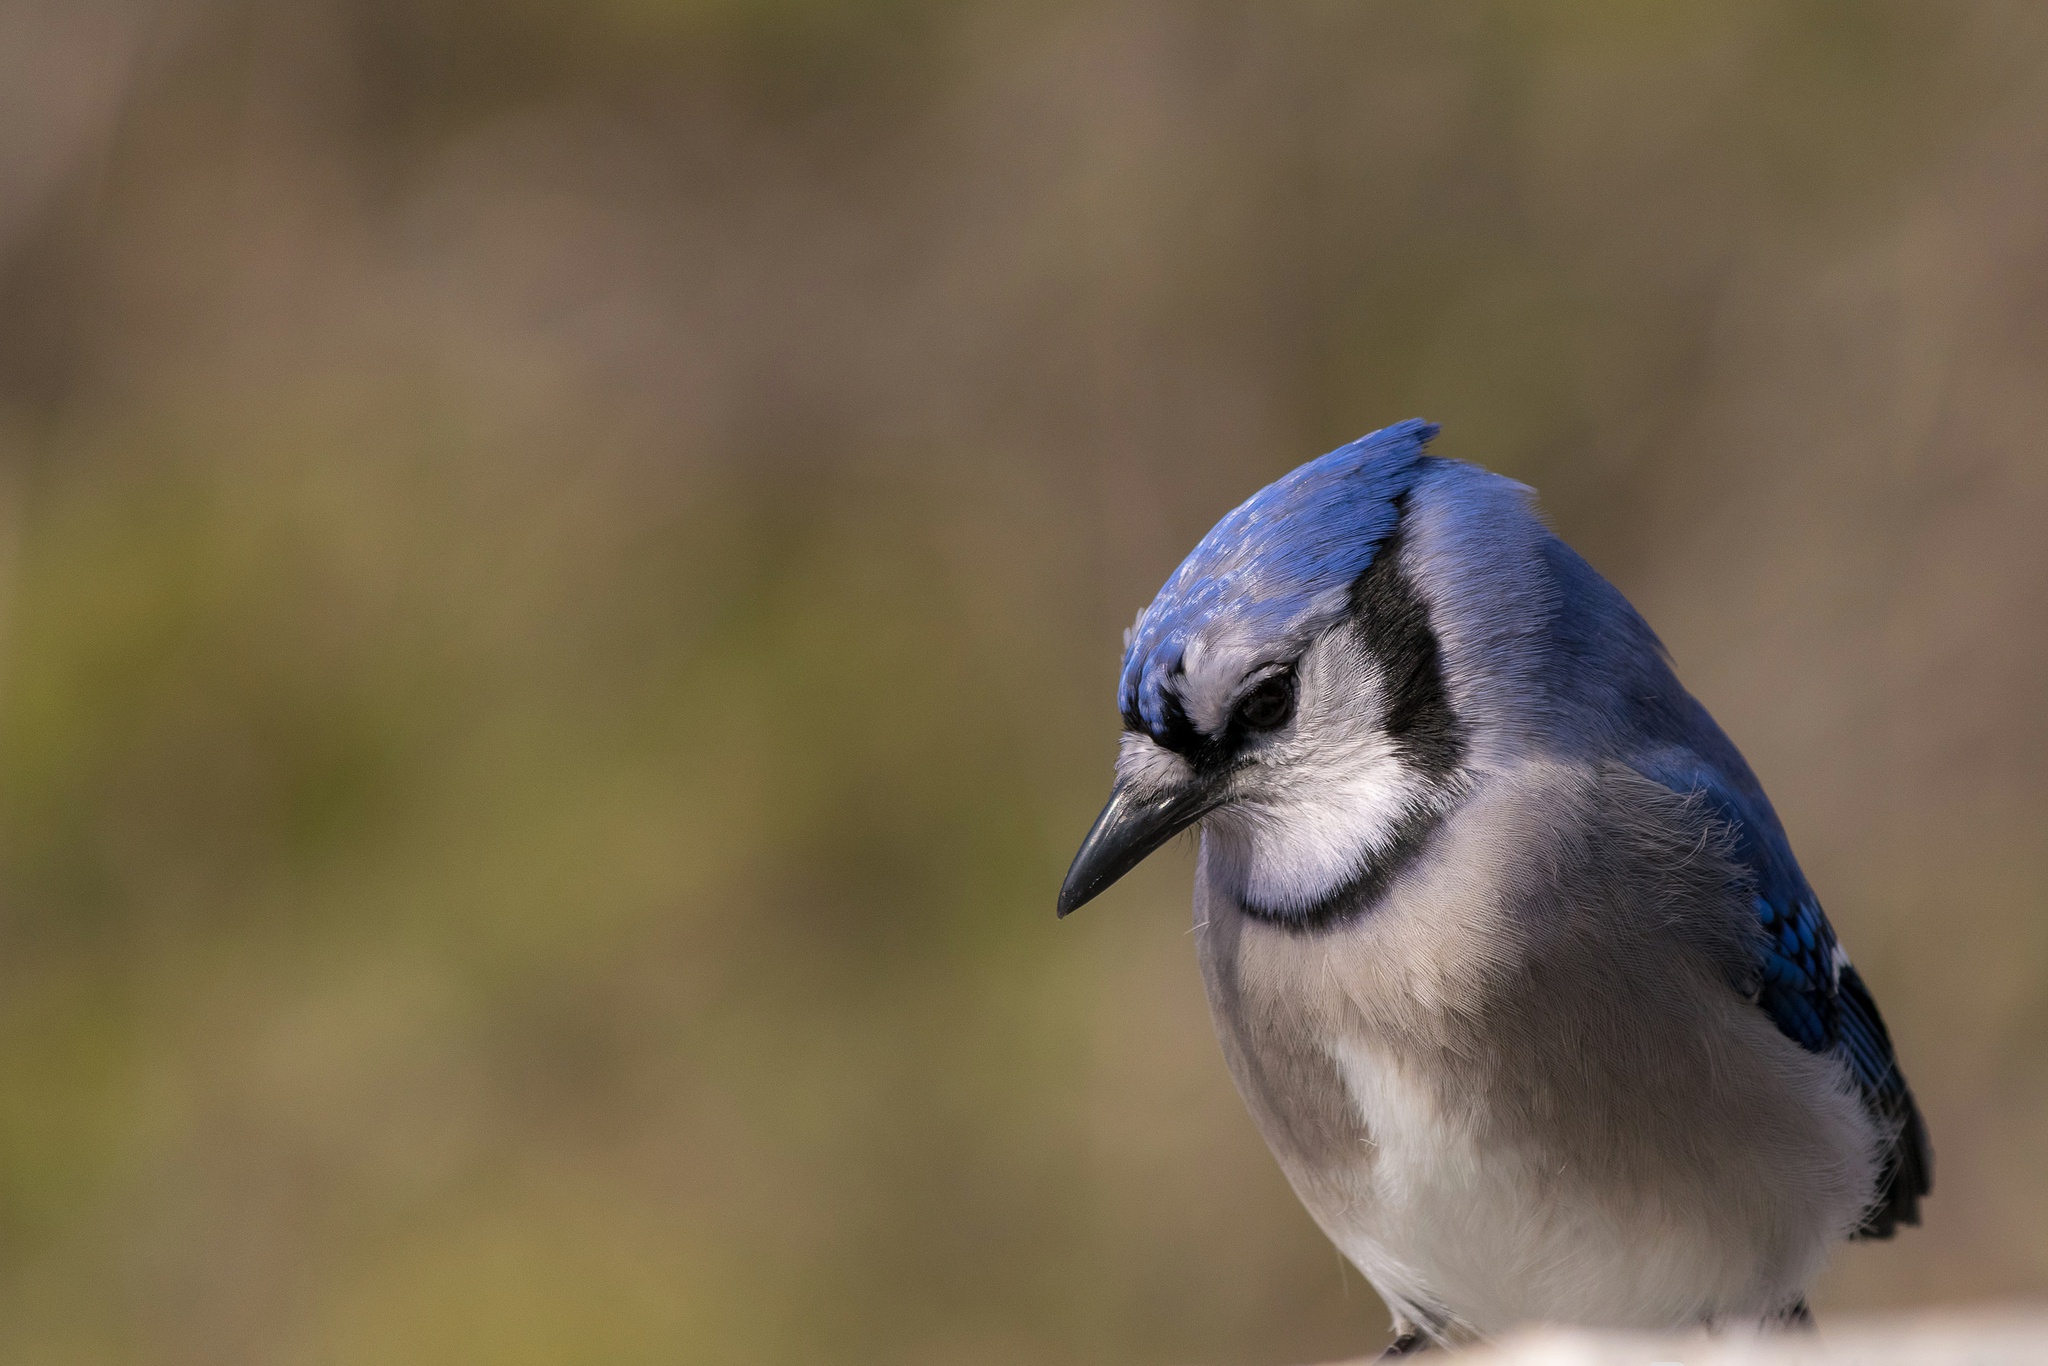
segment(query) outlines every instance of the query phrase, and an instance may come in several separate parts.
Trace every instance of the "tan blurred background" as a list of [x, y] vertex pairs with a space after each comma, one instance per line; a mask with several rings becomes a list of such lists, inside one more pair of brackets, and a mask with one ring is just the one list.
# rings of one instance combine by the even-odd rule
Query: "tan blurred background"
[[1416, 414], [1445, 423], [1440, 448], [1536, 484], [1559, 528], [1641, 605], [1772, 790], [1813, 880], [1890, 1017], [1939, 1152], [1926, 1228], [1840, 1258], [1821, 1311], [2048, 1294], [2048, 14], [2038, 0], [1104, 0], [0, 0], [0, 1359], [10, 1363], [1286, 1363], [1376, 1346], [1385, 1316], [1295, 1205], [1228, 1087], [1191, 962], [1185, 850], [1060, 925], [1053, 891], [1108, 782], [1119, 631], [1208, 524], [1263, 481], [1359, 432]]

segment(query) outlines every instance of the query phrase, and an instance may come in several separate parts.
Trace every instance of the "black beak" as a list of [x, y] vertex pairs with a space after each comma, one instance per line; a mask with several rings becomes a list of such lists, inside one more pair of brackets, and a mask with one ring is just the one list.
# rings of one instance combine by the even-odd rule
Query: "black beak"
[[1058, 897], [1057, 914], [1062, 918], [1082, 906], [1130, 871], [1165, 842], [1215, 808], [1221, 800], [1212, 785], [1200, 782], [1170, 792], [1141, 795], [1125, 783], [1118, 784], [1088, 833], [1069, 870]]

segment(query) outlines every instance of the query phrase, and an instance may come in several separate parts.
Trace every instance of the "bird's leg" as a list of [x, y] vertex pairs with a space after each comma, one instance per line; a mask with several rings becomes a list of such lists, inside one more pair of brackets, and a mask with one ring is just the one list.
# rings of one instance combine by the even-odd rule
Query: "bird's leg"
[[1416, 1327], [1397, 1317], [1394, 1325], [1397, 1337], [1382, 1353], [1379, 1360], [1384, 1361], [1408, 1357], [1428, 1349], [1431, 1344], [1429, 1337]]

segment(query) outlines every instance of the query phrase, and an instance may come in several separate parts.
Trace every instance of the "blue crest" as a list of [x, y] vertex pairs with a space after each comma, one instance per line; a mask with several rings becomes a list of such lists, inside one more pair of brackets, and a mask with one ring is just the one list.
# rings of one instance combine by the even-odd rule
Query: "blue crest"
[[1399, 521], [1396, 500], [1410, 489], [1437, 425], [1416, 418], [1376, 431], [1305, 464], [1252, 496], [1220, 521], [1181, 564], [1137, 622], [1128, 639], [1119, 688], [1119, 708], [1129, 723], [1160, 735], [1169, 725], [1167, 684], [1181, 671], [1188, 642], [1213, 627], [1223, 624], [1231, 635], [1289, 647], [1301, 645], [1342, 613], [1350, 585], [1370, 566], [1376, 550]]

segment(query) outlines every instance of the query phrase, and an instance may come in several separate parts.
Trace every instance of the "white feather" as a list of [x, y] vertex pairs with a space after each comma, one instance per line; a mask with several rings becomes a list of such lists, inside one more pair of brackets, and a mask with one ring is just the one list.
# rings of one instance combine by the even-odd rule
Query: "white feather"
[[1713, 1236], [1710, 1226], [1679, 1219], [1651, 1204], [1559, 1202], [1547, 1190], [1531, 1154], [1489, 1145], [1470, 1126], [1444, 1114], [1428, 1090], [1363, 1039], [1343, 1039], [1331, 1049], [1353, 1103], [1372, 1137], [1373, 1151], [1349, 1174], [1356, 1191], [1342, 1209], [1319, 1209], [1325, 1232], [1395, 1307], [1426, 1321], [1429, 1305], [1450, 1307], [1457, 1318], [1443, 1328], [1492, 1335], [1529, 1322], [1548, 1321], [1659, 1328], [1696, 1322], [1703, 1307], [1749, 1305], [1759, 1319], [1797, 1295], [1806, 1266], [1788, 1267], [1782, 1284], [1759, 1285], [1753, 1248]]

